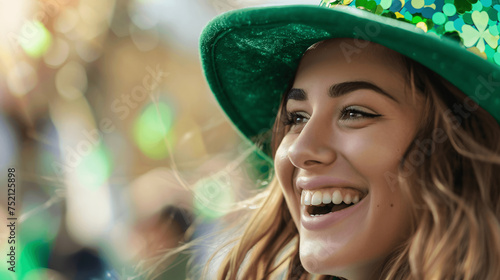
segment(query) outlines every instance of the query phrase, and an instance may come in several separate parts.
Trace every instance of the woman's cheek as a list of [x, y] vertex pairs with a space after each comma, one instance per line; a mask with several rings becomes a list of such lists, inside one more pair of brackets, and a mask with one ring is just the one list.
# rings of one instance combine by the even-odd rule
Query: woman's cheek
[[274, 161], [275, 165], [275, 169], [276, 175], [288, 207], [294, 221], [298, 229], [299, 226], [300, 216], [300, 195], [297, 195], [294, 189], [293, 184], [294, 173], [295, 169], [289, 160], [288, 155], [288, 142], [284, 138], [276, 152]]
[[346, 137], [345, 141], [343, 141], [343, 153], [351, 164], [359, 171], [369, 171], [377, 173], [388, 171], [393, 171], [398, 165], [402, 157], [402, 154], [405, 149], [402, 145], [400, 139], [396, 139], [390, 134], [380, 133], [375, 135], [359, 135], [359, 137]]
[[284, 186], [286, 181], [291, 181], [291, 177], [294, 169], [288, 157], [288, 151], [290, 144], [291, 146], [290, 140], [286, 136], [281, 142], [276, 152], [274, 162], [276, 174], [281, 185]]

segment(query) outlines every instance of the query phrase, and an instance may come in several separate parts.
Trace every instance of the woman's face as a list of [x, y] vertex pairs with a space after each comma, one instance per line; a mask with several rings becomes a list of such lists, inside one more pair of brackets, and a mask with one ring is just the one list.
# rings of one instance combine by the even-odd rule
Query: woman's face
[[312, 273], [341, 276], [350, 279], [368, 279], [379, 267], [391, 251], [408, 237], [410, 229], [410, 206], [404, 199], [394, 176], [405, 152], [415, 136], [418, 127], [421, 103], [419, 96], [414, 100], [403, 75], [404, 71], [402, 64], [392, 51], [381, 46], [373, 44], [359, 49], [352, 39], [337, 39], [323, 42], [306, 53], [302, 59], [285, 108], [288, 113], [287, 131], [276, 153], [275, 160], [276, 173], [289, 208], [300, 235], [300, 259], [305, 269]]

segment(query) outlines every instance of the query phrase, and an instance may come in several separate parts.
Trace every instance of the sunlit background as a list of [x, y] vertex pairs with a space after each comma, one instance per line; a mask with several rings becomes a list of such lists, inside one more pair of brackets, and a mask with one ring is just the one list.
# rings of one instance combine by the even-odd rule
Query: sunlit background
[[254, 190], [267, 184], [270, 167], [235, 130], [218, 107], [207, 86], [201, 71], [198, 54], [198, 39], [203, 26], [216, 15], [237, 8], [259, 5], [297, 3], [315, 4], [320, 1], [174, 0], [0, 0], [0, 181], [6, 186], [8, 168], [16, 168], [16, 256], [15, 273], [8, 270], [8, 236], [7, 187], [1, 190], [0, 217], [3, 224], [0, 228], [0, 279], [141, 279], [150, 277], [142, 272], [148, 269], [156, 270], [157, 279], [186, 279], [186, 256], [160, 261], [166, 250], [179, 246], [188, 227], [199, 237], [217, 228], [217, 219], [233, 206], [234, 202], [246, 197]]

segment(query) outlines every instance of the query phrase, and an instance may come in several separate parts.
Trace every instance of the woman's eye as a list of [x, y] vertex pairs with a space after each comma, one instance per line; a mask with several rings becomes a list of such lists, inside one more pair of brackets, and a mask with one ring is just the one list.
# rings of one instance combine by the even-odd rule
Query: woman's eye
[[380, 116], [382, 115], [368, 112], [353, 106], [349, 106], [344, 108], [341, 110], [341, 115], [340, 119], [343, 120], [355, 120], [369, 118], [375, 118]]
[[307, 122], [307, 119], [308, 117], [301, 113], [295, 112], [287, 112], [287, 117], [284, 123], [285, 126], [290, 126], [296, 125]]

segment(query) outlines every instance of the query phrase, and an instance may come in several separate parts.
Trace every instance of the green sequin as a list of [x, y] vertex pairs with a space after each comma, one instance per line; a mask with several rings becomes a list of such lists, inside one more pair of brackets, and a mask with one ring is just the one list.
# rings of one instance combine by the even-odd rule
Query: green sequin
[[497, 10], [493, 8], [489, 8], [487, 11], [489, 17], [492, 22], [493, 23], [489, 25], [496, 25], [498, 22], [498, 12]]
[[423, 0], [411, 0], [411, 5], [416, 9], [420, 9], [424, 7], [425, 3], [425, 1]]
[[466, 0], [455, 0], [455, 3], [456, 9], [459, 14], [463, 14], [466, 12], [471, 10], [472, 9], [472, 5]]
[[388, 9], [390, 6], [391, 8], [392, 2], [392, 0], [381, 0], [380, 5], [383, 7], [381, 8]]
[[411, 21], [412, 21], [413, 16], [410, 12], [406, 11], [404, 16], [406, 20]]
[[483, 6], [481, 2], [480, 1], [476, 2], [478, 3], [472, 4], [472, 9], [475, 11], [481, 11], [483, 8]]
[[490, 26], [489, 29], [490, 34], [494, 36], [495, 36], [499, 35], [498, 26], [496, 25], [492, 26]]
[[420, 16], [417, 16], [413, 17], [412, 21], [413, 23], [417, 23], [422, 21], [422, 18]]
[[446, 21], [446, 17], [443, 13], [437, 12], [439, 13], [434, 13], [434, 15], [432, 17], [433, 22], [439, 25], [441, 25], [445, 23]]
[[454, 5], [450, 3], [448, 3], [443, 6], [443, 13], [448, 16], [452, 16], [455, 15], [456, 11], [456, 9]]
[[463, 20], [466, 24], [471, 25], [473, 25], [472, 16], [471, 18], [471, 13], [465, 13], [463, 16]]
[[376, 8], [376, 2], [371, 0], [357, 0], [356, 3], [356, 7], [361, 8], [363, 8], [371, 12], [375, 12]]
[[494, 55], [494, 60], [496, 64], [500, 65], [500, 53], [496, 52]]
[[454, 22], [452, 21], [448, 21], [445, 25], [445, 30], [448, 32], [454, 31], [456, 30], [454, 26]]

